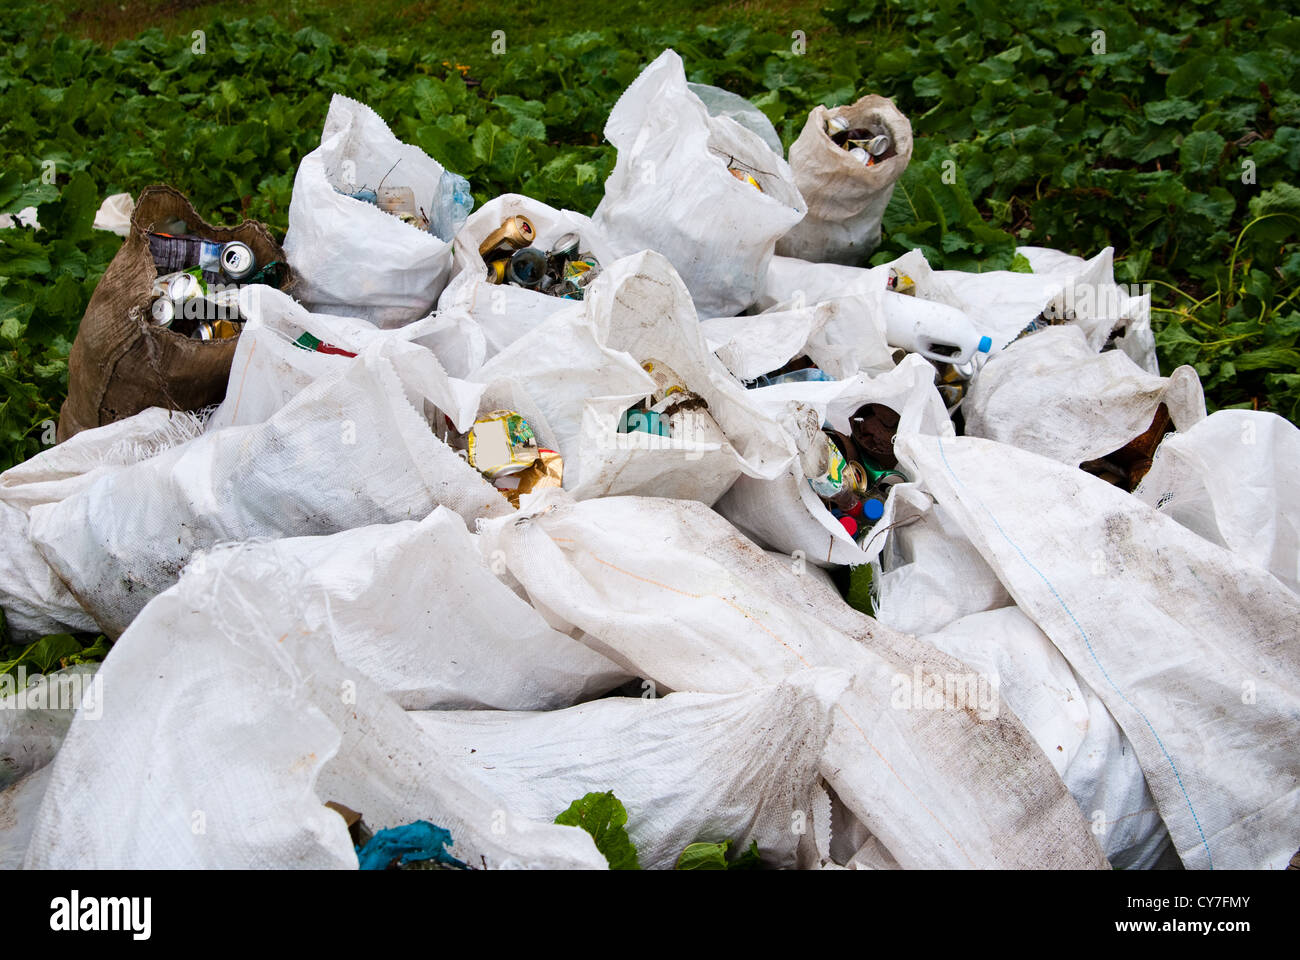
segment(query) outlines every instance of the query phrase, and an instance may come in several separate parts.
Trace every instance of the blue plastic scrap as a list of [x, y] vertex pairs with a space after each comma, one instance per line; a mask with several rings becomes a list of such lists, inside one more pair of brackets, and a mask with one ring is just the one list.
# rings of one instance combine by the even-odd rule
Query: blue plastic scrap
[[467, 864], [451, 856], [445, 848], [450, 847], [453, 841], [450, 831], [426, 821], [420, 820], [406, 825], [380, 830], [362, 847], [356, 847], [360, 870], [385, 870], [396, 861], [400, 865], [429, 860], [463, 869], [469, 869]]

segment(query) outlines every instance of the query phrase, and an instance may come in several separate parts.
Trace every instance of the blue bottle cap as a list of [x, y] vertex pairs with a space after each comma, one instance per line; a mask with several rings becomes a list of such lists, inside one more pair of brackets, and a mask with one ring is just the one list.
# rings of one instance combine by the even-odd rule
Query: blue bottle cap
[[875, 499], [868, 499], [863, 504], [863, 513], [865, 518], [872, 521], [878, 520], [883, 516], [884, 508], [883, 502]]
[[992, 341], [989, 336], [983, 336], [979, 342], [977, 349], [979, 352], [988, 353], [991, 349]]

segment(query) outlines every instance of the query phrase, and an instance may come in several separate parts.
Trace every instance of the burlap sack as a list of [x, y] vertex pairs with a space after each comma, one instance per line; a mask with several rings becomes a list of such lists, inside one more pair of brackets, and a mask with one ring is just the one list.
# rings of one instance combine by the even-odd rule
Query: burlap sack
[[[789, 162], [794, 180], [807, 206], [807, 215], [776, 242], [776, 255], [810, 261], [859, 265], [875, 250], [881, 240], [881, 221], [897, 181], [906, 168], [912, 154], [913, 140], [910, 122], [889, 99], [870, 94], [851, 104], [830, 109], [819, 105], [811, 111], [803, 131], [789, 149]], [[883, 128], [893, 140], [893, 153], [871, 166], [864, 166], [833, 142], [825, 130], [828, 119], [842, 116], [853, 127]]]
[[132, 216], [130, 233], [97, 286], [84, 315], [69, 356], [69, 394], [62, 407], [57, 434], [60, 442], [83, 430], [111, 423], [154, 406], [193, 411], [222, 401], [238, 338], [207, 341], [195, 340], [150, 322], [152, 286], [157, 274], [146, 236], [151, 225], [174, 216], [187, 221], [193, 234], [218, 241], [240, 240], [251, 247], [260, 265], [286, 257], [266, 226], [250, 220], [233, 227], [213, 226], [203, 220], [183, 195], [169, 186], [155, 185], [143, 189]]

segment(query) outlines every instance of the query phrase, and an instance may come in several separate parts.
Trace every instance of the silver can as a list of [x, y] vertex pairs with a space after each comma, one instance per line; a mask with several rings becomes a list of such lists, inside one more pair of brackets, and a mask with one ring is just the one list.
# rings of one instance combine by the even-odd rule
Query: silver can
[[848, 120], [841, 116], [835, 116], [829, 118], [826, 123], [827, 133], [832, 136], [850, 129], [850, 125]]
[[232, 241], [225, 244], [221, 249], [220, 260], [221, 271], [232, 281], [240, 281], [252, 275], [257, 266], [255, 255], [248, 245], [239, 241]]
[[166, 297], [159, 297], [152, 302], [151, 309], [151, 315], [156, 325], [163, 327], [170, 327], [176, 316], [176, 305], [174, 301]]
[[179, 304], [202, 295], [203, 291], [202, 284], [198, 278], [191, 274], [181, 273], [173, 277], [168, 284], [167, 297]]

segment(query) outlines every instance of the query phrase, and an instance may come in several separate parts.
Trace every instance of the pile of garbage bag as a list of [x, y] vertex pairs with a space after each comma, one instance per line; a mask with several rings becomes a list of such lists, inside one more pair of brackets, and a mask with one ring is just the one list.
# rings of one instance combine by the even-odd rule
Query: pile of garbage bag
[[1195, 370], [1158, 371], [1147, 294], [1114, 283], [1110, 248], [1088, 260], [1044, 248], [1019, 249], [1032, 272], [934, 270], [919, 251], [870, 267], [883, 212], [913, 150], [909, 120], [880, 96], [813, 113], [786, 158], [767, 118], [735, 94], [687, 81], [680, 57], [665, 50], [614, 105], [605, 132], [619, 156], [592, 217], [506, 194], [474, 210], [468, 183], [390, 131], [368, 106], [336, 95], [317, 148], [298, 167], [283, 248], [261, 225], [211, 226], [169, 187], [109, 200], [96, 224], [126, 237], [77, 335], [58, 445], [0, 475], [0, 602], [12, 643], [98, 630], [115, 642], [103, 663], [0, 675], [0, 864], [11, 867], [652, 868], [1282, 868], [1300, 845], [1300, 646], [1300, 492], [1297, 427], [1269, 413], [1207, 410]]

